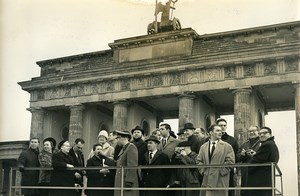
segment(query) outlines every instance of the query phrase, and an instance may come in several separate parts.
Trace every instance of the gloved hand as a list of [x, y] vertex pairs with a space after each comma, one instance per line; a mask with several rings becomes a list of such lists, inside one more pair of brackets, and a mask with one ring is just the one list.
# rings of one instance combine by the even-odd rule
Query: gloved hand
[[133, 186], [133, 182], [125, 182], [125, 187], [128, 188], [132, 188]]

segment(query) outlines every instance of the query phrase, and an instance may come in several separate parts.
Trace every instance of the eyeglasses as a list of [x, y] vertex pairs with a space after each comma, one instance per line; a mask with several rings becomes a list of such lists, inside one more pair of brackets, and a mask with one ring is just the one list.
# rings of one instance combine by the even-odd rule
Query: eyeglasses
[[265, 132], [259, 132], [259, 135], [264, 135], [270, 132], [266, 131], [263, 131]]

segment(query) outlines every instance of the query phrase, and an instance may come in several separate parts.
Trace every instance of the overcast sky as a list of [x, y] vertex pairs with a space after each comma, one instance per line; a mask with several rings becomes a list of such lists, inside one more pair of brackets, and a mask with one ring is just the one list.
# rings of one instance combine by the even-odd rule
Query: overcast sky
[[[145, 35], [148, 24], [154, 20], [154, 7], [155, 0], [0, 0], [0, 106], [1, 110], [0, 117], [0, 141], [25, 140], [29, 137], [31, 114], [25, 109], [29, 107], [29, 94], [21, 89], [17, 82], [29, 80], [33, 77], [39, 76], [40, 69], [34, 62], [43, 60], [109, 49], [108, 44], [117, 39]], [[183, 28], [194, 28], [200, 35], [248, 28], [300, 20], [300, 0], [294, 0], [178, 0], [173, 16], [179, 19]], [[267, 117], [267, 124], [274, 129], [274, 134], [284, 138], [277, 141], [279, 146], [289, 146], [288, 154], [283, 147], [281, 150], [281, 160], [290, 160], [281, 164], [283, 168], [296, 168], [295, 113], [293, 112], [270, 114]], [[288, 174], [284, 192], [288, 195], [294, 195], [297, 183], [296, 170], [293, 170], [293, 174]], [[292, 194], [287, 194], [289, 190]]]

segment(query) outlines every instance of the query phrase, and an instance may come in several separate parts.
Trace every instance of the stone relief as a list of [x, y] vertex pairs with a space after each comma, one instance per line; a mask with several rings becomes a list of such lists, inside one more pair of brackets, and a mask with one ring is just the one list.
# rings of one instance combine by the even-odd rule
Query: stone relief
[[68, 97], [71, 96], [71, 87], [69, 86], [65, 87], [64, 88], [64, 97]]
[[277, 73], [277, 63], [275, 62], [271, 62], [269, 63], [264, 65], [264, 73], [265, 75], [269, 75], [272, 74]]
[[94, 84], [91, 85], [91, 93], [94, 94], [98, 94], [98, 85], [94, 83]]
[[106, 91], [114, 91], [115, 90], [114, 85], [114, 81], [108, 81], [110, 82], [106, 82]]
[[152, 86], [162, 86], [163, 84], [163, 80], [161, 75], [157, 75], [159, 76], [153, 76], [152, 79]]
[[78, 85], [77, 88], [77, 95], [80, 95], [78, 96], [83, 95], [84, 95], [84, 85]]
[[224, 77], [227, 78], [235, 78], [236, 76], [236, 67], [234, 66], [228, 66], [230, 67], [225, 67], [224, 70]]
[[181, 82], [181, 73], [173, 73], [175, 74], [171, 74], [170, 77], [170, 84], [180, 84]]
[[206, 72], [206, 80], [209, 81], [214, 80], [218, 80], [219, 78], [219, 69], [207, 69]]
[[244, 76], [252, 76], [256, 75], [255, 68], [253, 65], [244, 65]]
[[294, 60], [287, 60], [285, 64], [286, 67], [285, 68], [286, 72], [297, 71], [298, 71], [298, 60], [296, 59]]
[[121, 90], [129, 90], [130, 88], [130, 80], [128, 79], [126, 80], [122, 80], [121, 83]]
[[58, 88], [52, 88], [54, 89], [50, 89], [49, 97], [50, 99], [54, 98], [58, 98]]
[[37, 91], [37, 99], [45, 99], [45, 91], [44, 90], [41, 90]]
[[194, 83], [198, 82], [199, 78], [198, 73], [197, 71], [191, 71], [187, 73], [188, 78], [187, 81], [189, 83]]

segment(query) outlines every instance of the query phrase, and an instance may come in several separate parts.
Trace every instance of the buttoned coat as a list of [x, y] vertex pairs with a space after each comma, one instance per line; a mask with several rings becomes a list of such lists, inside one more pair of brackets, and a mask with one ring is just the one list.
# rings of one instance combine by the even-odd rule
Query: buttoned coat
[[[52, 165], [54, 169], [52, 173], [51, 178], [50, 185], [52, 186], [71, 187], [75, 187], [75, 171], [67, 167], [67, 163], [68, 164], [74, 165], [72, 157], [68, 154], [66, 154], [61, 151], [58, 152], [53, 154], [52, 159]], [[56, 196], [60, 195], [65, 196], [75, 196], [77, 192], [73, 189], [74, 190], [68, 189], [51, 189], [50, 194], [50, 196]]]
[[[258, 164], [259, 163], [278, 163], [279, 159], [279, 152], [273, 136], [265, 141], [261, 142], [261, 145], [257, 152], [252, 158], [249, 162], [250, 163]], [[258, 166], [256, 167], [249, 167], [248, 172], [248, 186], [253, 187], [271, 187], [272, 185], [272, 173], [271, 166]], [[272, 191], [270, 190], [253, 190], [249, 191], [251, 195], [260, 196], [267, 196], [272, 195]]]
[[[21, 167], [39, 167], [38, 155], [39, 153], [38, 151], [30, 148], [25, 151], [21, 152], [21, 153], [18, 159], [18, 166]], [[22, 172], [21, 185], [24, 186], [36, 186], [38, 185], [39, 175], [39, 171], [37, 170], [26, 170]], [[37, 191], [34, 189], [22, 189], [22, 194], [28, 194], [28, 195], [32, 194], [32, 195], [36, 194]]]
[[[143, 187], [151, 188], [166, 187], [168, 183], [170, 175], [170, 169], [162, 168], [158, 168], [154, 169], [142, 169], [142, 183]], [[170, 164], [170, 161], [168, 156], [160, 151], [157, 151], [150, 162], [149, 157], [149, 152], [148, 152], [144, 154], [143, 165], [147, 165], [151, 166], [156, 165], [166, 165]], [[143, 191], [143, 196], [162, 196], [166, 195], [166, 191]]]
[[[197, 163], [200, 165], [209, 165], [220, 164], [224, 165], [229, 164], [235, 164], [235, 157], [233, 149], [231, 145], [226, 142], [219, 140], [216, 146], [210, 162], [209, 161], [210, 140], [201, 146], [197, 159]], [[202, 187], [206, 187], [210, 188], [217, 187], [229, 187], [229, 181], [230, 167], [223, 167], [200, 168], [200, 172], [203, 174], [203, 178]], [[207, 196], [211, 195], [216, 196], [227, 196], [229, 191], [223, 190], [217, 190], [215, 191], [201, 191], [201, 196]]]
[[179, 143], [179, 140], [176, 139], [170, 136], [169, 137], [164, 147], [161, 141], [159, 145], [158, 146], [158, 150], [160, 150], [164, 153], [168, 155], [170, 162], [175, 152], [175, 147], [177, 147]]
[[[135, 145], [131, 143], [127, 143], [122, 149], [119, 154], [116, 161], [110, 158], [106, 158], [105, 160], [105, 164], [111, 166], [119, 166], [117, 167], [124, 166], [138, 166], [138, 151]], [[132, 187], [138, 187], [138, 178], [137, 169], [125, 169], [124, 172], [124, 176], [123, 181], [124, 179], [124, 186], [126, 182], [129, 182], [133, 184]], [[122, 170], [123, 169], [119, 168], [116, 171], [115, 178], [115, 182], [114, 184], [116, 188], [121, 188]], [[124, 190], [124, 196], [139, 196], [139, 191], [133, 190]], [[119, 190], [115, 190], [114, 192], [114, 196], [119, 196], [121, 195], [121, 191]]]

